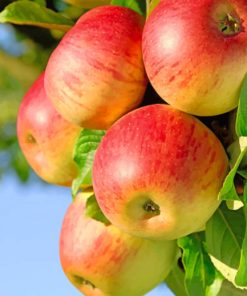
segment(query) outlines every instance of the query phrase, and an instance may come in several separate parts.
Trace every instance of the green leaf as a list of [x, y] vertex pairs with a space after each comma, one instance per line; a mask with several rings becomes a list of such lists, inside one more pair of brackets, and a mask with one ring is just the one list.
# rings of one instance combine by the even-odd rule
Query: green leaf
[[19, 178], [22, 182], [26, 182], [28, 180], [30, 173], [30, 168], [24, 156], [18, 146], [17, 141], [16, 143], [16, 147], [12, 147], [13, 150], [14, 148], [14, 151], [11, 164], [12, 166]]
[[238, 169], [237, 173], [245, 179], [247, 179], [247, 170], [245, 169]]
[[[240, 262], [239, 266], [238, 271], [235, 278], [235, 283], [240, 286], [247, 286], [247, 229], [246, 227], [245, 234], [242, 246]], [[246, 225], [247, 223], [247, 206], [245, 205], [243, 209], [245, 217]], [[247, 191], [246, 188], [247, 186], [245, 186], [245, 191]]]
[[98, 6], [110, 4], [111, 0], [65, 0], [65, 2], [79, 7], [87, 9], [91, 9]]
[[[240, 139], [242, 138], [246, 141], [247, 133], [247, 99], [246, 101], [247, 93], [247, 76], [246, 74], [241, 88], [239, 102], [237, 113], [236, 122], [236, 133]], [[241, 254], [239, 266], [235, 279], [235, 283], [240, 286], [247, 286], [247, 228], [246, 228], [241, 250]], [[244, 187], [244, 191], [243, 200], [245, 204], [243, 210], [245, 217], [245, 221], [247, 225], [247, 182], [245, 181]], [[239, 168], [238, 172], [246, 181], [247, 177], [246, 163], [245, 164], [245, 168]], [[246, 146], [241, 152], [246, 151]]]
[[[237, 192], [235, 187], [234, 180], [235, 176], [240, 168], [241, 163], [246, 155], [247, 151], [246, 138], [242, 136], [239, 140], [240, 150], [240, 154], [237, 156], [239, 157], [233, 156], [238, 159], [236, 159], [235, 163], [225, 179], [222, 187], [219, 193], [219, 199], [222, 200], [240, 200], [240, 199]], [[235, 150], [235, 142], [234, 145], [234, 149], [232, 150]], [[235, 154], [235, 151], [231, 153]]]
[[79, 168], [80, 172], [78, 177], [73, 181], [72, 188], [72, 195], [74, 198], [79, 190], [83, 185], [88, 186], [92, 184], [92, 176], [91, 176], [94, 157], [96, 150], [102, 138], [105, 134], [105, 131], [101, 130], [97, 130], [83, 129], [75, 145], [74, 152], [74, 160], [77, 164]]
[[73, 26], [74, 22], [68, 18], [52, 10], [42, 6], [34, 2], [25, 0], [21, 0], [10, 4], [0, 13], [0, 23], [4, 23], [9, 22], [14, 24], [23, 25], [30, 25], [37, 26], [50, 29], [54, 29], [63, 31], [67, 31]]
[[246, 101], [247, 95], [247, 73], [244, 78], [240, 92], [239, 104], [238, 106], [236, 122], [236, 132], [238, 136], [239, 137], [243, 136], [247, 136], [247, 99]]
[[148, 0], [148, 4], [147, 15], [150, 15], [156, 6], [159, 4], [160, 0]]
[[[246, 208], [247, 204], [247, 182], [245, 179], [244, 184], [244, 189], [243, 198], [243, 202]], [[247, 223], [246, 224], [247, 226]]]
[[111, 3], [113, 5], [117, 5], [126, 7], [131, 9], [144, 16], [146, 15], [146, 1], [144, 0], [112, 0]]
[[86, 208], [85, 215], [88, 217], [92, 218], [105, 224], [105, 225], [109, 225], [111, 224], [107, 218], [105, 216], [101, 210], [97, 202], [95, 195], [94, 194], [88, 198], [86, 204]]
[[229, 281], [225, 280], [222, 285], [218, 295], [216, 296], [245, 296], [247, 295], [247, 291], [246, 290], [242, 290], [237, 288], [231, 283]]
[[188, 236], [178, 239], [178, 246], [182, 248], [183, 251], [182, 258], [183, 265], [185, 269], [185, 284], [188, 295], [193, 296], [211, 296], [216, 295], [220, 290], [223, 279], [222, 275], [217, 271], [212, 262], [208, 254], [205, 249], [203, 242], [201, 238], [198, 234], [193, 234]]
[[243, 240], [244, 238], [246, 224], [244, 215], [243, 208], [241, 208], [235, 211], [233, 210], [229, 210], [224, 202], [221, 205], [207, 223], [206, 226], [206, 243], [208, 252], [216, 258], [228, 266], [232, 268], [238, 268]]
[[[185, 274], [181, 268], [176, 264], [174, 266], [172, 270], [165, 280], [165, 281], [167, 285], [172, 291], [176, 296], [185, 296], [189, 295], [186, 292], [184, 284], [185, 276]], [[247, 295], [247, 291], [245, 290], [241, 290], [235, 287], [233, 284], [226, 280], [224, 280], [222, 284], [219, 292], [216, 296], [245, 296]], [[216, 295], [211, 295], [214, 296]]]

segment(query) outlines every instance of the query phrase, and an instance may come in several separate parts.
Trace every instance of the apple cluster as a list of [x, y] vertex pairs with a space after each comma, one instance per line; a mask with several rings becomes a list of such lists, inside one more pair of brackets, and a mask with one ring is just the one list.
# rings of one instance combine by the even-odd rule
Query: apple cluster
[[[63, 269], [69, 280], [85, 295], [132, 296], [142, 296], [161, 282], [169, 273], [177, 257], [176, 239], [204, 229], [206, 223], [220, 205], [218, 194], [228, 171], [228, 158], [222, 143], [210, 129], [195, 116], [212, 116], [228, 112], [237, 106], [240, 86], [246, 71], [247, 55], [247, 40], [242, 19], [247, 19], [247, 8], [245, 0], [231, 1], [215, 1], [211, 0], [191, 1], [174, 0], [166, 1], [162, 0], [146, 20], [129, 8], [111, 5], [94, 8], [82, 15], [71, 30], [67, 32], [51, 55], [45, 70], [32, 86], [21, 103], [17, 123], [17, 130], [20, 146], [31, 167], [44, 180], [52, 184], [70, 186], [80, 172], [73, 158], [73, 149], [82, 129], [107, 130], [96, 152], [92, 169], [92, 186], [79, 192], [65, 215], [60, 238], [60, 256]], [[102, 217], [97, 219], [87, 214], [87, 206], [95, 196], [95, 206]], [[145, 93], [148, 84], [155, 88], [152, 95]], [[163, 99], [162, 103], [154, 103], [157, 94]]]

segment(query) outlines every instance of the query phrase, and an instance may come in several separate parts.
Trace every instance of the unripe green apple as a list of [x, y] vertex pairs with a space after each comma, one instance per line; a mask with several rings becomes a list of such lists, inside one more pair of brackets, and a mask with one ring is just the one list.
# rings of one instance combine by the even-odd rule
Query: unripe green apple
[[91, 296], [142, 296], [161, 282], [163, 281], [170, 271], [175, 259], [177, 252], [176, 241], [154, 241], [135, 237], [123, 232], [113, 225], [104, 223], [91, 218], [86, 215], [86, 199], [81, 192], [67, 210], [63, 223], [60, 238], [60, 252], [61, 264], [66, 275], [73, 285], [79, 289], [84, 295]]
[[247, 5], [246, 0], [186, 0], [161, 0], [149, 17], [145, 25], [143, 35], [143, 58], [148, 77], [154, 88], [163, 99], [176, 108], [191, 114], [203, 116], [210, 116], [225, 113], [235, 108], [238, 102], [240, 87], [247, 70], [247, 30], [246, 26], [247, 18]]
[[50, 57], [46, 70], [45, 79], [45, 88], [56, 109], [69, 121], [86, 128], [103, 129], [107, 129], [113, 122], [124, 114], [138, 106], [141, 102], [147, 85], [147, 80], [142, 59], [141, 43], [144, 20], [139, 14], [125, 7], [115, 6], [103, 6], [95, 8], [86, 13], [78, 20], [76, 24], [63, 38]]
[[217, 197], [228, 168], [228, 159], [223, 147], [211, 130], [194, 117], [164, 104], [157, 104], [143, 107], [135, 110], [122, 117], [108, 130], [96, 152], [93, 168], [93, 185], [97, 200], [102, 210], [111, 223], [130, 233], [138, 236], [156, 239], [175, 239], [189, 234], [203, 228], [206, 222], [218, 207], [220, 203]]
[[17, 121], [17, 133], [20, 146], [29, 164], [37, 174], [39, 176], [46, 181], [53, 184], [70, 186], [73, 179], [77, 176], [78, 172], [77, 166], [72, 157], [73, 150], [76, 140], [79, 135], [81, 128], [70, 123], [60, 116], [55, 109], [46, 95], [44, 88], [44, 74], [41, 74], [31, 87], [25, 96], [20, 106]]

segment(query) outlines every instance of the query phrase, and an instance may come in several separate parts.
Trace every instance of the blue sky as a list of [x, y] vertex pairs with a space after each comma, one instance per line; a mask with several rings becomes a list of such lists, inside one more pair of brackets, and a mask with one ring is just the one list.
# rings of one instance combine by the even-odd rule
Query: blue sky
[[[0, 194], [0, 295], [9, 296], [17, 296], [77, 296], [81, 295], [68, 281], [64, 275], [60, 266], [58, 251], [58, 244], [60, 229], [64, 214], [71, 201], [70, 189], [49, 185], [45, 185], [34, 176], [29, 183], [25, 185], [20, 183], [14, 175], [6, 175], [0, 182], [1, 193]], [[148, 296], [168, 296], [172, 295], [163, 284], [154, 291], [148, 294]]]
[[64, 213], [70, 201], [70, 194], [69, 190], [52, 186], [45, 186], [34, 178], [28, 185], [21, 185], [14, 176], [9, 176], [4, 178], [0, 184], [1, 188], [0, 215], [0, 295], [9, 296], [22, 295], [20, 296], [68, 295], [75, 296], [80, 294], [69, 284], [64, 276], [59, 264], [58, 249], [58, 242], [60, 227]]

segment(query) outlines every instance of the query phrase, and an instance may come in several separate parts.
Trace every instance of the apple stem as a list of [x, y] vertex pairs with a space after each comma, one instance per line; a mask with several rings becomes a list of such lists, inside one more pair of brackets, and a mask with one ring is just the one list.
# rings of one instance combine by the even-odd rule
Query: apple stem
[[151, 200], [148, 200], [148, 202], [147, 200], [143, 206], [143, 209], [147, 212], [155, 215], [159, 215], [160, 213], [160, 209], [158, 205]]
[[227, 13], [227, 14], [223, 20], [221, 20], [219, 25], [220, 27], [220, 31], [226, 36], [233, 36], [239, 34], [239, 33], [244, 31], [244, 27], [242, 25], [242, 20], [237, 16], [235, 16], [229, 13]]

